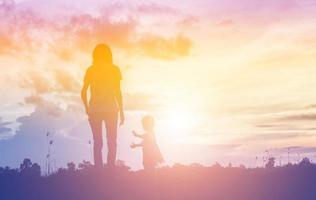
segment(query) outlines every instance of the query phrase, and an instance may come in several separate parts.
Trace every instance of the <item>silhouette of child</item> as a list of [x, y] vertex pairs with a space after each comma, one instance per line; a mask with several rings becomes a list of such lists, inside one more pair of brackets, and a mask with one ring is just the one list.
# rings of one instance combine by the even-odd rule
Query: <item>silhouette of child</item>
[[154, 119], [151, 115], [146, 115], [142, 120], [142, 125], [145, 132], [144, 134], [139, 134], [134, 131], [132, 132], [134, 136], [142, 139], [142, 142], [138, 144], [133, 143], [132, 145], [131, 143], [131, 148], [133, 149], [137, 147], [142, 147], [143, 153], [143, 165], [145, 170], [153, 170], [159, 164], [163, 162], [163, 158], [158, 146], [155, 138], [154, 127]]

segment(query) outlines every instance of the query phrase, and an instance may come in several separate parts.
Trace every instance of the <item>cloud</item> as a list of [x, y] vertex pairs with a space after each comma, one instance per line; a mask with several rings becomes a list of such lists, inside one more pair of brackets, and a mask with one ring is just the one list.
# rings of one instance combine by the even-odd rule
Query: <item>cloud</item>
[[10, 128], [4, 127], [0, 127], [0, 134], [7, 133], [7, 132], [11, 132], [13, 130]]
[[154, 14], [163, 15], [167, 14], [172, 15], [179, 14], [179, 11], [171, 7], [165, 5], [154, 3], [150, 2], [152, 3], [145, 3], [140, 5], [136, 8], [138, 12], [147, 14], [152, 15]]
[[[254, 126], [261, 129], [272, 130], [298, 130], [298, 129], [298, 128], [290, 124], [274, 124], [270, 123], [272, 124], [258, 124]], [[301, 129], [299, 129], [299, 130], [303, 130]]]
[[36, 105], [42, 105], [44, 102], [44, 100], [41, 96], [34, 94], [27, 96], [24, 98], [24, 102], [25, 104]]
[[41, 46], [41, 41], [33, 40], [34, 36], [32, 36], [32, 30], [39, 30], [47, 25], [46, 21], [42, 19], [30, 10], [20, 9], [14, 1], [8, 1], [4, 0], [0, 2], [0, 37], [1, 35], [0, 44], [0, 52], [5, 53], [11, 54], [15, 54], [20, 51], [23, 51], [23, 49], [27, 49], [27, 51], [32, 51], [35, 47]]
[[[154, 50], [147, 54], [148, 50], [146, 46], [153, 44], [152, 37], [139, 40], [146, 32], [138, 32], [143, 27], [139, 20], [146, 15], [155, 15], [157, 14], [168, 15], [172, 13], [174, 15], [172, 23], [177, 24], [184, 20], [188, 20], [188, 16], [183, 14], [177, 13], [177, 9], [159, 4], [140, 4], [131, 6], [123, 4], [117, 3], [108, 4], [103, 6], [96, 15], [92, 15], [86, 12], [77, 10], [69, 13], [63, 9], [61, 13], [52, 8], [55, 12], [48, 12], [45, 14], [40, 12], [40, 7], [31, 7], [23, 6], [23, 4], [7, 3], [7, 0], [0, 4], [0, 15], [1, 19], [0, 26], [0, 52], [7, 54], [17, 54], [22, 52], [28, 55], [33, 52], [37, 52], [41, 49], [49, 50], [49, 53], [54, 53], [61, 61], [68, 61], [72, 59], [74, 54], [81, 52], [88, 53], [97, 43], [104, 42], [115, 48], [128, 52], [139, 48], [139, 44], [144, 47], [145, 55], [152, 56], [156, 58], [164, 58], [167, 56], [155, 56]], [[163, 43], [164, 50], [168, 50], [168, 59], [174, 58], [187, 55], [188, 46], [192, 43], [184, 36], [178, 36], [172, 41], [157, 35], [156, 39]], [[167, 45], [171, 42], [174, 44]]]
[[63, 31], [65, 37], [71, 40], [80, 48], [84, 50], [87, 49], [87, 44], [95, 44], [101, 42], [101, 41], [113, 46], [124, 49], [125, 48], [129, 48], [131, 44], [130, 38], [134, 32], [137, 25], [137, 21], [131, 17], [129, 17], [123, 20], [114, 21], [110, 21], [110, 19], [103, 16], [96, 18], [91, 16], [87, 14], [81, 14], [83, 15], [72, 16], [69, 23], [65, 27]]
[[6, 127], [12, 123], [10, 122], [3, 122], [1, 118], [0, 119], [0, 135], [4, 135], [8, 134], [12, 132], [12, 129], [8, 127]]
[[[272, 16], [286, 13], [296, 11], [301, 9], [301, 7], [297, 2], [296, 0], [286, 0], [288, 1], [280, 0], [271, 0], [261, 1], [245, 0], [241, 0], [236, 3], [235, 1], [231, 0], [221, 0], [223, 1], [211, 2], [206, 2], [206, 3], [210, 9], [215, 10], [219, 10], [226, 13], [229, 12], [229, 14], [242, 14], [247, 16], [255, 13], [257, 14], [253, 17], [264, 16], [268, 17]], [[264, 12], [268, 10], [271, 12]]]
[[53, 86], [51, 82], [47, 76], [49, 74], [42, 72], [32, 71], [26, 73], [20, 82], [20, 86], [24, 89], [31, 89], [34, 93], [39, 94], [41, 94], [53, 91]]
[[25, 72], [24, 76], [20, 82], [20, 88], [30, 90], [33, 94], [32, 96], [26, 97], [26, 103], [34, 103], [34, 101], [41, 101], [37, 95], [51, 94], [55, 92], [61, 92], [79, 93], [81, 87], [80, 83], [69, 71], [62, 69], [57, 68], [57, 69], [48, 70], [44, 72], [39, 70], [37, 71], [31, 71]]
[[[47, 150], [47, 142], [46, 133], [51, 132], [51, 138], [54, 142], [52, 153], [54, 154], [54, 158], [58, 161], [57, 166], [63, 166], [68, 162], [72, 160], [78, 162], [84, 159], [90, 158], [89, 155], [90, 151], [84, 141], [88, 141], [88, 138], [81, 137], [70, 137], [69, 135], [73, 127], [80, 123], [83, 118], [83, 115], [77, 112], [62, 109], [57, 105], [51, 102], [44, 100], [40, 100], [41, 103], [36, 105], [34, 111], [29, 115], [21, 116], [16, 120], [20, 124], [14, 136], [0, 141], [1, 160], [0, 165], [5, 165], [16, 166], [19, 162], [25, 158], [29, 158], [43, 166], [45, 161]], [[88, 129], [88, 123], [85, 123], [81, 130], [84, 134]], [[37, 103], [37, 100], [31, 102]]]
[[[44, 167], [47, 152], [48, 144], [46, 133], [50, 132], [48, 140], [54, 140], [51, 152], [51, 157], [56, 163], [56, 167], [65, 166], [67, 162], [73, 161], [77, 163], [83, 160], [92, 160], [92, 142], [90, 145], [88, 141], [92, 141], [92, 136], [87, 117], [84, 113], [74, 109], [61, 109], [59, 105], [43, 99], [42, 103], [35, 106], [35, 110], [31, 114], [20, 117], [16, 120], [20, 124], [14, 136], [6, 139], [0, 140], [0, 151], [1, 153], [0, 166], [7, 166], [16, 167], [24, 158], [28, 158]], [[131, 113], [126, 112], [126, 125], [119, 128], [119, 132], [124, 134], [118, 134], [118, 159], [124, 159], [129, 166], [141, 168], [141, 152], [135, 152], [131, 153], [129, 146], [135, 138], [129, 133], [137, 122], [140, 125], [139, 119], [135, 117], [130, 117]], [[104, 154], [108, 149], [104, 144]], [[105, 136], [103, 133], [104, 143], [106, 145]]]
[[316, 114], [314, 113], [308, 113], [304, 114], [300, 113], [299, 114], [295, 114], [286, 116], [285, 117], [281, 117], [280, 120], [285, 121], [312, 121], [316, 120]]
[[198, 24], [199, 20], [200, 19], [196, 16], [195, 16], [190, 15], [186, 16], [177, 23], [180, 27], [185, 28], [185, 29], [190, 28], [194, 25]]
[[305, 109], [316, 109], [316, 104], [311, 104], [307, 106], [306, 105]]
[[[164, 15], [172, 13], [176, 15], [177, 12], [174, 9], [156, 4], [150, 4], [140, 5], [135, 8], [119, 4], [114, 4], [104, 7], [101, 11], [101, 16], [98, 17], [94, 17], [88, 14], [80, 14], [71, 16], [67, 25], [63, 29], [64, 34], [61, 38], [61, 41], [67, 40], [72, 41], [72, 45], [84, 51], [88, 50], [97, 43], [104, 42], [115, 48], [128, 52], [139, 50], [146, 56], [158, 59], [175, 59], [179, 57], [183, 57], [188, 55], [192, 44], [192, 42], [188, 37], [180, 35], [175, 35], [169, 38], [161, 35], [153, 35], [145, 31], [139, 32], [138, 29], [143, 29], [138, 14], [143, 15], [144, 13], [139, 10], [145, 10], [152, 15], [157, 14], [159, 10], [164, 10], [164, 12], [159, 12], [160, 14]], [[190, 24], [194, 23], [193, 16], [186, 16], [175, 17], [174, 23], [179, 25]], [[60, 57], [66, 60], [71, 56], [69, 50], [61, 48], [57, 46], [58, 47], [53, 47]], [[121, 11], [121, 14], [117, 16], [118, 11]], [[124, 17], [122, 17], [122, 13], [124, 13]], [[160, 53], [165, 51], [165, 54]], [[151, 10], [156, 12], [149, 12]]]
[[124, 94], [124, 108], [127, 110], [135, 111], [135, 110], [139, 111], [144, 110], [142, 111], [149, 110], [154, 110], [160, 107], [159, 102], [159, 98], [155, 96], [147, 94], [141, 93], [126, 93], [128, 94]]
[[[36, 129], [40, 130], [40, 129], [44, 130], [44, 127], [48, 125], [47, 122], [50, 126], [54, 126], [58, 127], [59, 126], [59, 122], [62, 121], [63, 114], [63, 110], [52, 102], [44, 101], [41, 102], [43, 103], [37, 105], [34, 112], [29, 115], [25, 116], [18, 117], [16, 121], [20, 123], [22, 123], [21, 124], [18, 131], [17, 132], [18, 134], [20, 129]], [[37, 124], [36, 121], [42, 121], [42, 119], [46, 119], [47, 123], [41, 123]], [[34, 134], [30, 131], [27, 131], [32, 134]], [[25, 125], [29, 125], [26, 128]]]
[[[25, 77], [20, 84], [22, 88], [30, 91], [29, 95], [24, 97], [24, 101], [20, 103], [21, 106], [30, 105], [37, 107], [35, 108], [48, 107], [44, 109], [52, 115], [57, 116], [63, 111], [59, 107], [55, 108], [53, 104], [47, 102], [47, 99], [54, 100], [54, 102], [58, 103], [70, 110], [78, 112], [83, 112], [83, 106], [80, 97], [80, 92], [81, 84], [72, 74], [65, 70], [58, 70], [54, 70], [48, 71], [44, 74], [39, 72], [32, 71], [25, 75]], [[152, 95], [143, 93], [123, 93], [124, 105], [124, 109], [131, 111], [142, 111], [155, 110], [159, 108], [161, 99], [157, 96]]]
[[77, 81], [79, 80], [74, 78], [69, 72], [65, 70], [57, 69], [58, 70], [54, 70], [53, 75], [54, 73], [55, 82], [57, 86], [55, 87], [59, 88], [63, 91], [70, 92], [75, 92], [79, 93], [80, 89], [80, 83]]
[[279, 148], [271, 149], [271, 153], [285, 153], [283, 154], [290, 152], [290, 154], [304, 154], [315, 153], [316, 151], [316, 147], [300, 146], [287, 146], [289, 147], [285, 147]]
[[16, 133], [17, 136], [21, 134], [26, 135], [41, 136], [48, 131], [52, 131], [58, 134], [60, 130], [63, 130], [68, 128], [79, 122], [83, 117], [83, 113], [72, 111], [74, 110], [62, 109], [58, 104], [42, 99], [40, 104], [36, 104], [34, 112], [29, 115], [18, 117], [16, 121], [20, 123], [20, 125]]
[[221, 26], [225, 26], [223, 27], [227, 26], [231, 26], [235, 24], [235, 22], [231, 19], [222, 19], [218, 21], [217, 24], [217, 25]]
[[[297, 68], [308, 67], [314, 64], [315, 64], [315, 62], [313, 58], [315, 57], [316, 53], [315, 51], [311, 51], [307, 53], [299, 52], [295, 49], [290, 49], [293, 47], [297, 45], [299, 49], [302, 45], [302, 40], [297, 39], [297, 41], [288, 41], [288, 45], [286, 45], [286, 49], [284, 49], [280, 51], [276, 51], [268, 52], [254, 59], [254, 61], [250, 63], [263, 68], [267, 68], [269, 67], [274, 69], [278, 68], [282, 68], [297, 67]], [[304, 35], [304, 38], [308, 35], [304, 33], [299, 33], [300, 35]]]
[[282, 140], [290, 138], [294, 138], [299, 137], [306, 136], [308, 135], [304, 132], [300, 131], [295, 130], [297, 131], [277, 132], [271, 132], [261, 133], [257, 133], [254, 135], [248, 136], [242, 139], [242, 141], [266, 141], [271, 140], [269, 141], [278, 140]]
[[141, 39], [139, 43], [141, 48], [145, 55], [147, 55], [154, 58], [166, 60], [170, 60], [181, 57], [185, 57], [185, 56], [189, 55], [192, 45], [192, 41], [187, 37], [180, 35], [170, 38], [166, 38], [154, 35], [147, 35]]

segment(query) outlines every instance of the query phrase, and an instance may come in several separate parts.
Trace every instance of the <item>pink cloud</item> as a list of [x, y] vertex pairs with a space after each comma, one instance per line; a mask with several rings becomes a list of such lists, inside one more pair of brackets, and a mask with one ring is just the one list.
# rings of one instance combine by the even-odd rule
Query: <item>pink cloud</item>
[[44, 101], [44, 100], [40, 95], [32, 94], [34, 95], [26, 96], [24, 99], [24, 103], [27, 104], [38, 106], [39, 105], [43, 105]]
[[179, 14], [179, 12], [178, 10], [168, 6], [160, 4], [154, 3], [144, 3], [146, 4], [142, 4], [137, 7], [137, 11], [143, 14], [151, 14], [149, 15], [158, 14], [170, 14], [172, 15]]
[[[141, 15], [146, 11], [148, 16], [153, 10], [157, 13], [168, 14], [173, 13], [175, 16], [178, 10], [158, 4], [141, 4], [134, 7], [118, 3], [105, 6], [100, 10], [100, 14], [93, 15], [80, 11], [55, 15], [50, 13], [46, 16], [38, 13], [37, 7], [27, 7], [22, 4], [8, 3], [4, 1], [0, 6], [0, 15], [2, 19], [0, 22], [0, 42], [1, 44], [0, 51], [4, 53], [18, 54], [20, 52], [26, 52], [30, 53], [48, 45], [50, 50], [60, 59], [66, 61], [72, 58], [72, 54], [76, 51], [90, 52], [94, 45], [100, 42], [104, 42], [113, 47], [118, 48], [124, 51], [130, 51], [133, 49], [140, 49], [145, 51], [145, 55], [151, 56], [153, 54], [147, 54], [147, 49], [142, 48], [144, 44], [137, 30], [140, 26], [139, 21], [139, 14]], [[174, 17], [174, 21], [175, 25], [182, 23], [182, 26], [194, 23], [195, 19], [191, 16], [181, 14], [179, 17]], [[176, 55], [181, 56], [187, 55], [179, 52], [173, 52], [171, 57], [176, 58]], [[118, 13], [125, 17], [116, 19]], [[167, 39], [162, 36], [157, 35], [162, 41]], [[175, 48], [169, 50], [180, 50]]]

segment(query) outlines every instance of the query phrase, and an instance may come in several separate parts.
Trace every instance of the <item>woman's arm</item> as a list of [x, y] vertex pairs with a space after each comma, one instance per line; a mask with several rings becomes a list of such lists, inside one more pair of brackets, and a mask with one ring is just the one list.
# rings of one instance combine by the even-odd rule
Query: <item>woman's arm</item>
[[81, 98], [84, 104], [85, 108], [87, 114], [89, 114], [89, 110], [87, 98], [87, 92], [89, 85], [89, 83], [85, 81], [81, 91]]

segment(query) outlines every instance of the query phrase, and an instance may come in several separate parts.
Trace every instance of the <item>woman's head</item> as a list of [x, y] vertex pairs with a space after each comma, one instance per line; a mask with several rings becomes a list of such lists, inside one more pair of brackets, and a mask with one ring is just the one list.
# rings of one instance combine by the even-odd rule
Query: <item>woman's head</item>
[[105, 44], [99, 44], [94, 48], [93, 55], [93, 63], [94, 65], [103, 64], [112, 64], [113, 62], [112, 57], [112, 53], [110, 47]]
[[153, 131], [154, 127], [154, 118], [150, 115], [145, 115], [147, 116], [143, 117], [142, 122], [143, 127], [145, 131]]

